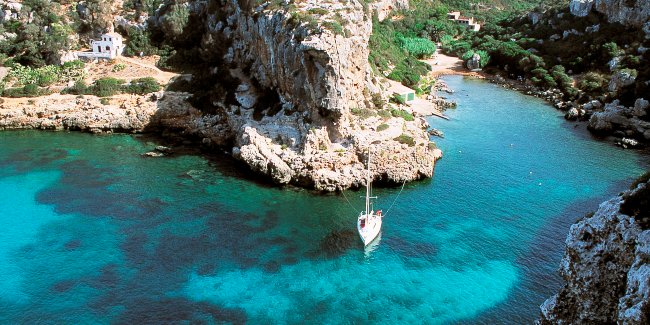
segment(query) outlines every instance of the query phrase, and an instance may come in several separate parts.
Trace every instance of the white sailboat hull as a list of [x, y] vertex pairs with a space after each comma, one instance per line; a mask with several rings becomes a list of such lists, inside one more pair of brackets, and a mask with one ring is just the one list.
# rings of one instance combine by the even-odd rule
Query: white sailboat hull
[[382, 223], [382, 216], [374, 214], [372, 210], [368, 215], [362, 212], [358, 218], [357, 226], [360, 237], [365, 246], [371, 243], [379, 234], [381, 229]]

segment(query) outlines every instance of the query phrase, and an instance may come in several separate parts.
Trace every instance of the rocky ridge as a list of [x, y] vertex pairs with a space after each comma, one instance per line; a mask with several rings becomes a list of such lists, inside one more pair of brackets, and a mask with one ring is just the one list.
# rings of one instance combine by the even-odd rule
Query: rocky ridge
[[[364, 182], [363, 169], [371, 143], [376, 156], [372, 168], [373, 179], [390, 183], [399, 183], [432, 176], [435, 160], [441, 152], [430, 146], [425, 124], [419, 117], [412, 121], [391, 117], [368, 119], [352, 112], [379, 111], [371, 102], [372, 95], [387, 98], [371, 71], [368, 61], [368, 40], [372, 31], [371, 12], [359, 2], [323, 2], [311, 0], [286, 6], [267, 3], [257, 6], [250, 2], [225, 2], [219, 7], [209, 7], [202, 1], [187, 2], [188, 9], [206, 22], [201, 47], [205, 53], [227, 44], [222, 51], [221, 63], [212, 67], [213, 74], [224, 76], [222, 84], [230, 95], [209, 102], [212, 112], [205, 117], [216, 118], [214, 125], [220, 130], [202, 138], [203, 143], [220, 146], [231, 146], [233, 155], [259, 174], [265, 175], [278, 184], [292, 184], [324, 191], [332, 191], [359, 186]], [[164, 8], [149, 23], [154, 27], [164, 25]], [[383, 1], [381, 8], [403, 6], [403, 1]], [[377, 133], [376, 127], [383, 122], [396, 127]]]
[[537, 324], [602, 324], [607, 323], [630, 324], [648, 324], [650, 311], [650, 230], [647, 230], [647, 220], [622, 213], [625, 202], [634, 198], [646, 201], [650, 185], [647, 181], [641, 183], [634, 189], [601, 204], [598, 210], [591, 216], [586, 217], [573, 225], [566, 240], [566, 250], [560, 266], [560, 273], [566, 282], [559, 292], [541, 304], [541, 317]]
[[571, 0], [570, 5], [570, 12], [574, 15], [580, 17], [586, 16], [593, 10], [605, 15], [609, 22], [616, 22], [627, 25], [633, 25], [640, 26], [646, 24], [650, 15], [650, 1], [646, 0], [637, 0], [633, 1], [619, 0]]

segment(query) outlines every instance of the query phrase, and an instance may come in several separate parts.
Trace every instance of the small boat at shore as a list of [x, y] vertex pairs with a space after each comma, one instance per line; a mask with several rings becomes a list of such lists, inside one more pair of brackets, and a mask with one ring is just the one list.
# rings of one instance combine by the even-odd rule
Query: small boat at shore
[[370, 156], [370, 152], [369, 150], [368, 160], [365, 202], [365, 211], [361, 211], [358, 217], [357, 224], [358, 232], [364, 245], [367, 246], [376, 238], [377, 238], [381, 230], [383, 216], [382, 215], [382, 210], [374, 211], [372, 206], [371, 199], [375, 199], [378, 197], [371, 197]]

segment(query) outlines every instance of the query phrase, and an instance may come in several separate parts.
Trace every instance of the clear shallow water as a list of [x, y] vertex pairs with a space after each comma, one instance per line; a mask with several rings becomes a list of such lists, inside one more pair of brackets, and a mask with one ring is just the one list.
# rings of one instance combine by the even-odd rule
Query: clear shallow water
[[[556, 272], [568, 226], [603, 200], [628, 186], [632, 179], [648, 167], [648, 157], [595, 141], [580, 127], [576, 129], [543, 102], [476, 80], [448, 77], [460, 107], [446, 112], [453, 120], [430, 119], [431, 125], [444, 131], [447, 139], [434, 139], [445, 153], [433, 179], [408, 185], [385, 221], [381, 240], [375, 251], [365, 254], [354, 232], [356, 214], [339, 195], [319, 196], [300, 190], [277, 189], [249, 181], [224, 158], [184, 155], [149, 160], [139, 156], [156, 144], [129, 135], [95, 136], [80, 133], [0, 132], [0, 283], [0, 323], [155, 323], [180, 321], [250, 323], [528, 323], [537, 316], [539, 305], [560, 285]], [[389, 206], [399, 189], [378, 189], [379, 205]], [[357, 192], [347, 193], [358, 207], [362, 205]]]

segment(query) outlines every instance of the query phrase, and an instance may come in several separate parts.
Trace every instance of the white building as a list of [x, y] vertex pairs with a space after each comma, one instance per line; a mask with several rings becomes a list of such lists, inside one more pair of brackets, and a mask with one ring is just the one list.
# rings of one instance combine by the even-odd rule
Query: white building
[[461, 16], [461, 13], [457, 11], [453, 11], [455, 12], [450, 12], [447, 14], [448, 19], [459, 23], [466, 26], [471, 30], [475, 31], [479, 31], [481, 27], [481, 24], [473, 19], [472, 17], [465, 17]]
[[122, 36], [116, 33], [108, 33], [102, 35], [100, 40], [93, 40], [91, 43], [91, 52], [78, 52], [77, 56], [81, 57], [94, 58], [102, 58], [113, 59], [121, 55], [125, 47], [123, 43]]

